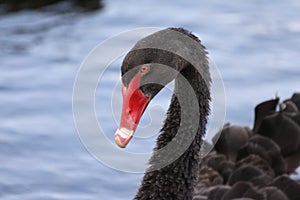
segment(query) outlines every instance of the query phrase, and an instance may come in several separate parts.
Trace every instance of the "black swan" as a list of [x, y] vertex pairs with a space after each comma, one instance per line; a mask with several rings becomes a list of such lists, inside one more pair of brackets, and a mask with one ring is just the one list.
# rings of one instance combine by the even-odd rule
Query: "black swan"
[[[166, 84], [175, 79], [175, 87], [165, 122], [160, 132], [154, 152], [149, 162], [150, 168], [146, 171], [139, 189], [134, 199], [188, 200], [213, 199], [227, 200], [234, 199], [300, 199], [300, 184], [285, 175], [294, 172], [300, 163], [300, 95], [296, 94], [290, 99], [280, 104], [280, 110], [276, 111], [278, 99], [268, 101], [256, 106], [254, 129], [226, 124], [220, 133], [220, 137], [211, 153], [201, 159], [200, 152], [201, 147], [210, 145], [202, 141], [206, 129], [207, 117], [209, 113], [210, 91], [210, 79], [206, 49], [197, 37], [190, 32], [182, 28], [169, 28], [157, 32], [139, 41], [125, 57], [122, 64], [122, 83], [123, 105], [120, 126], [115, 135], [115, 142], [124, 149], [132, 138], [141, 117], [149, 102]], [[177, 159], [165, 166], [159, 167], [159, 163], [163, 162], [169, 155], [161, 155], [159, 151], [175, 140], [176, 144], [173, 153], [184, 146], [186, 140], [191, 140], [183, 153], [179, 155]], [[179, 76], [185, 77], [195, 94], [195, 99], [191, 98], [191, 94]], [[177, 133], [181, 126], [185, 127], [182, 136], [177, 138]], [[187, 43], [182, 34], [197, 44]], [[167, 66], [179, 73], [170, 73]], [[182, 101], [187, 106], [183, 109]], [[157, 48], [160, 44], [164, 48]]]

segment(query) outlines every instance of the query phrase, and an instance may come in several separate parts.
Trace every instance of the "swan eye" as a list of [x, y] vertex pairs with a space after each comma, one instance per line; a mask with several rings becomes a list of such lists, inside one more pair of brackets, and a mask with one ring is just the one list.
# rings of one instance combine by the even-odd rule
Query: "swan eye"
[[149, 66], [145, 65], [143, 65], [140, 70], [140, 73], [144, 74], [148, 72], [149, 70]]

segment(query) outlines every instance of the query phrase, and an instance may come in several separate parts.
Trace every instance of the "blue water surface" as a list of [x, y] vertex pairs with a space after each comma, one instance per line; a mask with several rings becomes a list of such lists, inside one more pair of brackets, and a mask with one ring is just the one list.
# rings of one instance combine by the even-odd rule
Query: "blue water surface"
[[[283, 98], [289, 98], [294, 91], [300, 90], [300, 24], [300, 1], [285, 1], [275, 0], [271, 2], [254, 0], [242, 1], [181, 1], [177, 0], [171, 1], [132, 1], [113, 0], [104, 2], [104, 9], [90, 13], [72, 13], [48, 11], [26, 11], [0, 16], [0, 161], [0, 200], [27, 200], [82, 199], [87, 200], [102, 199], [119, 200], [132, 198], [139, 186], [142, 174], [123, 173], [110, 168], [101, 163], [88, 153], [80, 141], [73, 121], [72, 106], [72, 98], [73, 84], [81, 63], [95, 46], [106, 39], [121, 32], [140, 27], [185, 27], [200, 37], [222, 74], [226, 91], [226, 122], [252, 126], [255, 105], [261, 101], [272, 98], [277, 94]], [[157, 128], [153, 131], [158, 131], [171, 95], [170, 90], [166, 90], [146, 113], [141, 125], [145, 126], [153, 120]], [[120, 80], [119, 61], [114, 62], [102, 81], [101, 89], [97, 90], [96, 99], [106, 99], [111, 102], [111, 91]], [[111, 117], [112, 111], [109, 107], [103, 111], [96, 105], [98, 116], [106, 122], [101, 127], [112, 136], [118, 125]], [[132, 149], [142, 152], [152, 151], [156, 134], [153, 134], [152, 139], [142, 145], [133, 144]], [[120, 95], [115, 101], [121, 103]]]

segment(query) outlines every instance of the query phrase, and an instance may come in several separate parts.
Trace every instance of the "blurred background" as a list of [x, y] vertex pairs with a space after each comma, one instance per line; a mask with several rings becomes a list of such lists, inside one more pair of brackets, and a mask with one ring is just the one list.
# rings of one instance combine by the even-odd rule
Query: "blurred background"
[[[276, 94], [284, 99], [290, 97], [294, 91], [300, 91], [300, 13], [300, 2], [275, 0], [271, 2], [266, 0], [230, 1], [205, 0], [207, 1], [178, 0], [168, 1], [153, 0], [149, 1], [118, 0], [110, 1], [81, 1], [77, 0], [61, 1], [47, 0], [44, 5], [35, 1], [10, 1], [0, 0], [0, 161], [0, 199], [8, 200], [63, 199], [110, 199], [114, 200], [131, 199], [139, 186], [142, 175], [120, 172], [105, 166], [90, 155], [81, 143], [73, 122], [72, 109], [72, 96], [73, 84], [81, 63], [95, 46], [106, 39], [121, 32], [140, 27], [183, 27], [198, 35], [221, 72], [226, 90], [226, 122], [248, 126], [252, 126], [254, 114], [254, 106], [260, 102], [275, 97]], [[97, 91], [96, 99], [109, 99], [111, 95], [109, 88], [113, 88], [120, 79], [120, 61], [113, 63], [107, 79], [103, 78], [102, 90]], [[113, 135], [118, 124], [107, 118], [105, 129]], [[170, 90], [157, 99], [161, 105], [168, 105]], [[157, 119], [161, 126], [165, 107], [153, 111], [153, 112], [159, 111]], [[103, 117], [111, 115], [111, 110], [96, 110]], [[150, 151], [154, 145], [154, 138], [147, 147]]]

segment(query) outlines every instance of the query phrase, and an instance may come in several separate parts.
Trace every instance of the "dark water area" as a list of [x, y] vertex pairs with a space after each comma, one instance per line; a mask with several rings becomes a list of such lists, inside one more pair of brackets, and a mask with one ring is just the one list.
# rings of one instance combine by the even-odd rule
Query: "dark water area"
[[[103, 8], [103, 6], [102, 1], [98, 0], [91, 0], [87, 1], [81, 0], [45, 0], [41, 1], [29, 0], [25, 1], [19, 0], [0, 0], [0, 14], [6, 14], [12, 12], [16, 12], [24, 10], [46, 9], [57, 10], [62, 10], [63, 7], [66, 9], [71, 10], [91, 11], [96, 10]], [[63, 3], [65, 5], [63, 6], [62, 5]]]
[[[275, 97], [276, 94], [284, 99], [290, 97], [294, 91], [299, 91], [300, 81], [300, 13], [300, 1], [288, 2], [276, 0], [272, 2], [255, 0], [230, 2], [212, 1], [124, 1], [103, 1], [104, 8], [91, 12], [56, 12], [52, 10], [26, 10], [0, 16], [0, 166], [0, 199], [8, 200], [61, 199], [111, 199], [116, 200], [131, 199], [134, 195], [142, 177], [141, 173], [136, 174], [120, 172], [110, 168], [93, 158], [84, 147], [79, 138], [73, 121], [72, 104], [73, 85], [80, 65], [94, 47], [108, 38], [121, 32], [141, 27], [185, 27], [200, 37], [223, 77], [226, 95], [226, 122], [243, 125], [252, 126], [255, 105], [261, 101]], [[111, 92], [120, 80], [120, 60], [117, 60], [102, 78], [101, 89], [97, 90], [96, 97], [100, 101], [110, 101]], [[146, 112], [146, 116], [141, 123], [145, 125], [150, 121], [155, 124], [154, 132], [160, 128], [171, 92], [166, 89]], [[112, 110], [108, 108], [104, 110], [96, 105], [100, 120], [105, 122], [102, 128], [113, 135], [118, 124], [110, 118]], [[130, 146], [129, 150], [147, 152], [152, 150], [155, 138], [155, 134], [146, 147], [142, 145]], [[122, 101], [119, 96], [115, 102]]]

